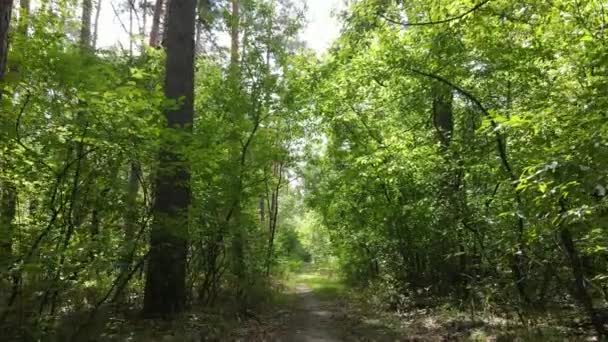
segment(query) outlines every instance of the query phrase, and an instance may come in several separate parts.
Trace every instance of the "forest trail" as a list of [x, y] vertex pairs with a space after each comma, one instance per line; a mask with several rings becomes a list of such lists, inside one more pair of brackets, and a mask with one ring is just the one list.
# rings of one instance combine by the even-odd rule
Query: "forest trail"
[[325, 302], [316, 297], [313, 289], [305, 284], [297, 284], [295, 290], [298, 298], [296, 311], [288, 324], [288, 331], [287, 335], [281, 339], [285, 341], [306, 342], [329, 342], [340, 341], [338, 329], [339, 325], [336, 319], [336, 315], [332, 303]]
[[374, 320], [366, 320], [351, 314], [342, 302], [334, 289], [330, 287], [316, 286], [305, 281], [296, 283], [292, 290], [294, 297], [292, 309], [284, 323], [282, 332], [276, 336], [275, 341], [312, 342], [370, 341], [398, 341], [396, 334]]

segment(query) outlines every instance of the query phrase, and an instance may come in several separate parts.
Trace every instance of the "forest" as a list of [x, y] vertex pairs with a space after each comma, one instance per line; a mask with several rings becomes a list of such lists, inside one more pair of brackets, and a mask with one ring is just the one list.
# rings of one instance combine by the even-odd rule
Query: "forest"
[[[48, 342], [132, 341], [605, 341], [608, 335], [608, 4], [602, 0], [341, 0], [334, 13], [340, 33], [325, 51], [314, 51], [302, 37], [313, 0], [0, 0], [0, 341]], [[118, 31], [124, 38], [112, 46], [99, 45], [101, 35]], [[104, 24], [102, 8], [111, 8], [114, 26]]]

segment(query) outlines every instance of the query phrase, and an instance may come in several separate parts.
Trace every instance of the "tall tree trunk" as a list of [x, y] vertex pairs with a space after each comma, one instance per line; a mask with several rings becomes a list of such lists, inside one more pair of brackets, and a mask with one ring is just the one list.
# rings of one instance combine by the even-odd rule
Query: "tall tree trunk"
[[149, 43], [151, 47], [159, 47], [161, 42], [160, 29], [161, 19], [163, 14], [164, 2], [163, 0], [156, 0], [153, 16], [151, 29], [150, 34], [150, 39]]
[[[141, 173], [140, 165], [134, 161], [130, 161], [129, 177], [126, 192], [126, 213], [124, 219], [124, 239], [121, 252], [121, 271], [119, 284], [123, 284], [122, 289], [126, 288], [126, 282], [131, 271], [131, 267], [133, 263], [133, 253], [135, 245], [135, 239], [137, 228], [138, 214], [137, 201], [137, 197], [139, 190], [139, 184]], [[115, 299], [121, 303], [125, 300], [124, 292], [116, 295]]]
[[14, 228], [13, 223], [16, 212], [16, 199], [17, 193], [11, 181], [4, 181], [0, 190], [0, 197], [1, 201], [0, 206], [0, 270], [4, 270], [12, 256], [12, 239]]
[[230, 26], [231, 28], [231, 65], [234, 69], [238, 68], [239, 58], [239, 48], [240, 44], [239, 40], [240, 20], [240, 7], [239, 0], [232, 0], [232, 13]]
[[168, 29], [168, 23], [169, 9], [171, 5], [172, 0], [164, 0], [164, 19], [162, 23], [161, 41], [161, 45], [166, 46], [167, 35]]
[[91, 46], [95, 49], [97, 45], [98, 38], [99, 24], [101, 9], [102, 4], [102, 0], [97, 0], [95, 12], [95, 19], [93, 36], [91, 44]]
[[133, 29], [133, 12], [134, 8], [133, 4], [133, 0], [128, 0], [129, 2], [129, 55], [133, 57], [133, 36], [134, 38]]
[[274, 176], [278, 178], [276, 186], [273, 190], [271, 196], [271, 202], [269, 210], [269, 233], [267, 250], [266, 269], [266, 276], [269, 276], [270, 274], [274, 252], [274, 242], [276, 234], [277, 224], [278, 220], [279, 192], [282, 185], [283, 166], [283, 162], [275, 162], [273, 168]]
[[80, 43], [83, 50], [90, 50], [92, 41], [91, 36], [92, 7], [92, 0], [83, 0], [82, 5], [81, 29], [80, 34]]
[[[3, 263], [9, 261], [12, 253], [13, 222], [16, 211], [16, 189], [10, 180], [4, 180], [0, 179], [0, 260]], [[9, 37], [8, 33], [10, 25], [12, 10], [12, 0], [0, 0], [0, 101], [2, 97], [4, 87], [3, 83], [7, 65], [7, 59], [9, 44]], [[0, 167], [5, 168], [4, 160], [0, 160]], [[2, 264], [3, 270], [5, 265]]]
[[[458, 158], [450, 149], [451, 144], [454, 131], [453, 116], [453, 94], [451, 88], [442, 84], [434, 84], [432, 109], [433, 121], [443, 154], [444, 164], [444, 174], [441, 185], [440, 200], [445, 208], [441, 213], [440, 222], [440, 226], [451, 230], [456, 231], [456, 225], [460, 220], [456, 217], [460, 211], [459, 204], [459, 198], [461, 195], [459, 189], [459, 176], [452, 166], [453, 161]], [[447, 292], [455, 289], [454, 285], [462, 285], [459, 278], [463, 271], [463, 264], [461, 256], [459, 268], [453, 266], [453, 259], [449, 258], [445, 260], [445, 275], [449, 279], [448, 286], [442, 290]], [[456, 233], [457, 235], [456, 241], [450, 241], [446, 239], [440, 239], [441, 249], [446, 253], [452, 253], [456, 247], [459, 253], [464, 254], [464, 248], [462, 245], [462, 237], [460, 233]]]
[[[4, 77], [6, 70], [8, 49], [9, 47], [9, 30], [12, 11], [12, 0], [0, 0], [0, 82], [4, 82]], [[2, 94], [2, 88], [0, 88], [0, 97]]]
[[126, 210], [124, 234], [125, 240], [125, 246], [128, 246], [124, 252], [124, 255], [128, 255], [131, 251], [133, 242], [136, 234], [137, 228], [138, 213], [137, 204], [137, 197], [139, 190], [139, 184], [141, 173], [140, 165], [134, 161], [130, 163], [130, 169], [127, 187]]
[[184, 153], [175, 152], [175, 133], [181, 133], [181, 142], [188, 141], [187, 135], [192, 131], [193, 117], [194, 81], [194, 40], [196, 0], [170, 1], [168, 16], [166, 73], [165, 80], [165, 94], [167, 98], [176, 100], [183, 99], [178, 109], [167, 110], [165, 114], [167, 121], [169, 133], [163, 140], [159, 154], [159, 167], [155, 186], [154, 217], [151, 233], [150, 250], [146, 280], [143, 311], [146, 316], [171, 316], [184, 310], [186, 299], [186, 273], [188, 208], [191, 202], [189, 168]]
[[203, 32], [206, 30], [211, 30], [212, 19], [211, 18], [212, 5], [211, 0], [200, 0], [199, 2], [197, 26], [196, 37], [197, 35], [196, 44], [197, 53], [202, 53], [203, 49], [204, 49], [202, 40]]
[[[234, 160], [232, 195], [234, 196], [232, 212], [233, 210], [232, 219], [230, 223], [233, 233], [231, 247], [232, 251], [232, 272], [237, 279], [236, 288], [237, 297], [240, 304], [244, 303], [244, 285], [246, 281], [245, 264], [245, 232], [241, 224], [241, 214], [243, 182], [244, 170], [248, 145], [241, 148], [240, 135], [238, 124], [234, 126], [230, 139], [232, 153]], [[231, 83], [235, 98], [240, 98], [240, 91], [239, 54], [239, 22], [240, 11], [239, 0], [231, 0], [232, 6], [232, 11], [229, 24], [231, 32], [231, 55], [229, 75], [229, 80]], [[232, 108], [232, 118], [233, 122], [238, 123], [243, 119], [241, 109], [236, 106]]]
[[147, 13], [148, 14], [145, 0], [142, 0], [139, 2], [139, 6], [142, 10], [142, 22], [140, 28], [140, 50], [142, 51], [142, 55], [145, 51], [145, 43], [146, 39], [145, 37], [146, 33], [146, 29], [148, 17]]

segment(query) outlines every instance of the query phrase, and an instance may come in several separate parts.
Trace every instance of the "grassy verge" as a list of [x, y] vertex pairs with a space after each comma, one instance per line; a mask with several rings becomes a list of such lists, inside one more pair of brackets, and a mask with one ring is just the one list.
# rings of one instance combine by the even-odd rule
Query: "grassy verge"
[[289, 278], [287, 285], [289, 289], [294, 289], [300, 284], [310, 288], [318, 298], [323, 300], [340, 298], [346, 295], [347, 289], [341, 279], [335, 276], [318, 272], [308, 272], [304, 273], [296, 274]]

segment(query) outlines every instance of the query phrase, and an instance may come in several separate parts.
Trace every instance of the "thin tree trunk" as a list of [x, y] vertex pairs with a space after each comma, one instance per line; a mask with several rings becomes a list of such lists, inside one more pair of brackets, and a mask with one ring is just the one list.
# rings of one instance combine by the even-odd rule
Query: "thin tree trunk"
[[0, 206], [0, 261], [2, 268], [0, 269], [4, 270], [5, 262], [9, 263], [12, 256], [12, 240], [14, 229], [13, 223], [16, 212], [17, 191], [12, 183], [6, 180], [2, 185], [2, 189], [0, 189], [0, 197], [1, 201]]
[[240, 20], [240, 7], [239, 0], [232, 0], [232, 13], [230, 26], [231, 28], [231, 66], [236, 69], [239, 64], [239, 48], [240, 44], [239, 40]]
[[[10, 260], [12, 253], [13, 222], [16, 212], [16, 200], [17, 194], [14, 184], [9, 180], [4, 180], [0, 185], [0, 259], [3, 264], [1, 265], [5, 270], [4, 263]], [[12, 0], [0, 0], [0, 101], [2, 97], [4, 85], [3, 85], [7, 64], [7, 59], [9, 44], [8, 30], [9, 30], [12, 11]], [[0, 160], [0, 163], [5, 163], [5, 160]], [[4, 169], [5, 165], [0, 164]]]
[[[139, 190], [139, 184], [141, 172], [140, 166], [136, 161], [130, 162], [129, 177], [127, 185], [126, 200], [126, 214], [124, 218], [124, 240], [121, 252], [121, 273], [120, 277], [124, 278], [129, 274], [133, 260], [133, 252], [135, 245], [135, 239], [137, 228], [138, 214], [137, 201], [137, 197]], [[116, 301], [125, 301], [124, 292], [116, 296]]]
[[92, 45], [91, 32], [92, 10], [92, 0], [83, 0], [82, 7], [81, 27], [80, 36], [80, 43], [83, 50], [90, 50]]
[[260, 219], [260, 223], [262, 226], [264, 225], [266, 220], [265, 205], [266, 200], [263, 195], [261, 195], [259, 201], [259, 209]]
[[[245, 302], [243, 298], [245, 294], [244, 287], [246, 281], [245, 264], [245, 232], [241, 224], [241, 213], [244, 169], [247, 155], [248, 145], [242, 146], [239, 136], [238, 125], [233, 128], [231, 134], [230, 141], [232, 153], [234, 157], [233, 164], [234, 162], [232, 193], [234, 197], [231, 219], [229, 225], [232, 229], [233, 234], [231, 244], [232, 260], [231, 264], [232, 268], [232, 272], [236, 278], [236, 295], [241, 305]], [[231, 32], [231, 54], [229, 80], [233, 88], [235, 98], [240, 98], [240, 92], [239, 53], [239, 0], [232, 0], [232, 11], [229, 24]], [[240, 108], [235, 106], [232, 109], [233, 122], [239, 123], [243, 118]]]
[[145, 50], [145, 44], [146, 38], [145, 38], [147, 22], [147, 17], [148, 19], [147, 13], [146, 2], [147, 1], [144, 0], [140, 1], [140, 7], [142, 10], [142, 23], [140, 27], [140, 50], [142, 51], [142, 55]]
[[[191, 203], [190, 184], [190, 175], [187, 161], [183, 153], [175, 152], [176, 146], [166, 138], [159, 153], [159, 167], [155, 185], [154, 220], [151, 231], [150, 250], [146, 280], [143, 311], [146, 316], [170, 316], [184, 311], [186, 302], [186, 271], [188, 236], [188, 209]], [[192, 130], [193, 118], [194, 83], [194, 47], [196, 0], [171, 1], [168, 16], [166, 73], [165, 80], [165, 97], [176, 100], [182, 99], [180, 108], [167, 110], [165, 114], [169, 130], [176, 132], [167, 136], [173, 136], [177, 133], [183, 133], [182, 145], [187, 140], [186, 135]]]
[[281, 163], [275, 163], [274, 170], [273, 170], [276, 177], [278, 177], [276, 186], [271, 195], [271, 201], [269, 223], [269, 237], [267, 250], [266, 269], [266, 276], [270, 275], [271, 268], [274, 251], [274, 242], [276, 234], [277, 225], [278, 219], [279, 194], [280, 188], [282, 184], [283, 164]]
[[153, 14], [152, 25], [150, 33], [150, 39], [149, 43], [151, 47], [159, 47], [161, 42], [160, 39], [160, 29], [161, 19], [163, 14], [164, 2], [163, 0], [156, 0], [154, 12]]
[[97, 2], [95, 12], [95, 20], [93, 37], [91, 45], [92, 45], [93, 49], [95, 49], [97, 45], [98, 38], [99, 24], [101, 9], [102, 4], [102, 0], [97, 0]]
[[[458, 157], [450, 150], [452, 139], [454, 133], [453, 114], [453, 94], [451, 89], [447, 86], [443, 84], [435, 84], [433, 90], [432, 117], [443, 155], [444, 165], [445, 169], [440, 192], [439, 199], [448, 210], [442, 212], [440, 219], [440, 226], [449, 228], [456, 232], [455, 226], [460, 220], [457, 216], [460, 211], [459, 204], [459, 198], [462, 194], [459, 188], [459, 176], [452, 166], [453, 160]], [[455, 289], [463, 288], [462, 279], [461, 275], [464, 271], [464, 247], [462, 243], [462, 233], [456, 233], [455, 243], [445, 239], [439, 240], [441, 245], [440, 247], [445, 253], [449, 253], [456, 248], [457, 252], [461, 255], [459, 268], [453, 265], [453, 259], [449, 258], [445, 260], [445, 273], [449, 280], [448, 285], [443, 291], [449, 292]]]
[[195, 46], [196, 54], [198, 54], [202, 52], [203, 51], [202, 46], [202, 35], [203, 25], [199, 19], [196, 24], [196, 33]]
[[129, 48], [130, 56], [133, 56], [133, 7], [133, 0], [128, 0], [129, 2]]
[[[12, 11], [12, 0], [0, 0], [0, 82], [3, 82], [6, 70], [7, 62], [7, 57], [9, 45], [9, 30]], [[2, 96], [2, 88], [0, 88], [0, 96]], [[0, 83], [0, 87], [2, 86]]]

